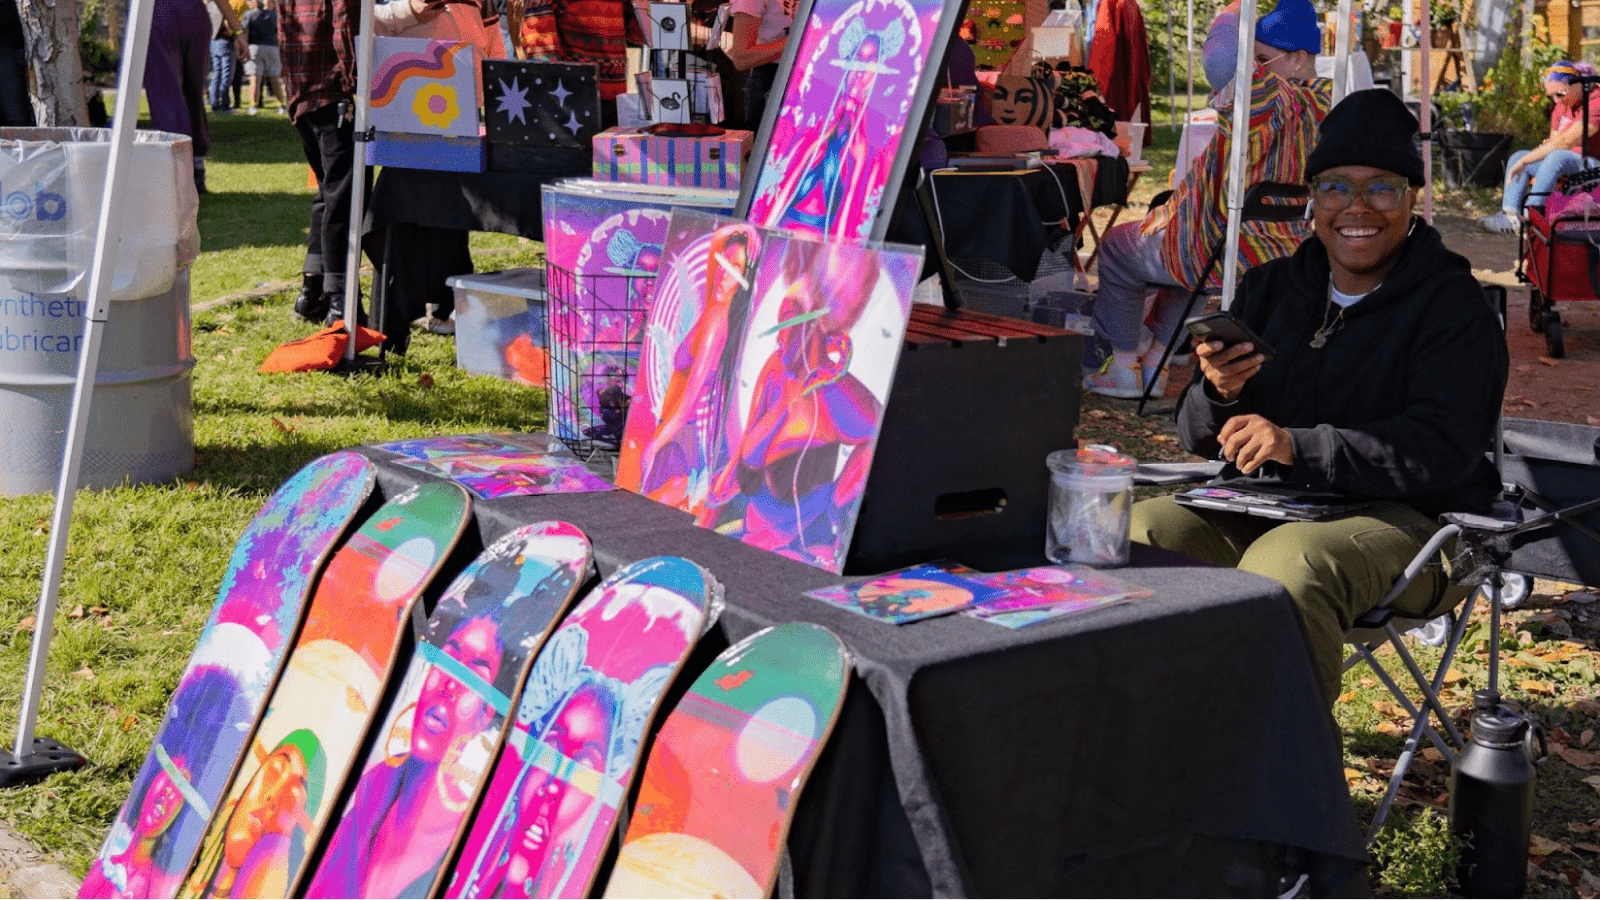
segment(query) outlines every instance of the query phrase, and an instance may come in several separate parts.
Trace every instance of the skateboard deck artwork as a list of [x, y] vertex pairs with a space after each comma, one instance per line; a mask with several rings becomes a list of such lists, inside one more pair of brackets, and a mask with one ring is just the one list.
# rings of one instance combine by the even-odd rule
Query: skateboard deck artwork
[[338, 452], [316, 459], [283, 483], [244, 530], [233, 551], [214, 606], [170, 701], [150, 751], [81, 888], [80, 897], [171, 897], [189, 867], [214, 809], [240, 759], [297, 628], [317, 573], [372, 491], [375, 478], [374, 466], [358, 453]]
[[575, 493], [613, 490], [614, 485], [588, 471], [583, 464], [562, 442], [547, 434], [504, 434], [482, 433], [400, 441], [376, 446], [399, 456], [396, 463], [432, 475], [456, 480], [480, 499], [550, 493]]
[[833, 633], [808, 623], [788, 623], [764, 630], [729, 648], [698, 678], [661, 727], [645, 767], [634, 812], [604, 897], [767, 897], [772, 891], [798, 796], [837, 719], [847, 684], [851, 659]]
[[397, 897], [430, 896], [483, 788], [509, 722], [510, 698], [518, 695], [536, 651], [572, 601], [591, 569], [591, 546], [582, 531], [569, 523], [549, 521], [524, 526], [496, 541], [458, 576], [435, 605], [396, 697], [361, 772], [352, 797], [331, 829], [332, 839], [303, 893], [310, 897]]
[[540, 650], [519, 701], [515, 724], [503, 747], [448, 884], [447, 897], [586, 897], [614, 832], [619, 807], [630, 787], [643, 740], [663, 694], [720, 603], [720, 585], [699, 565], [675, 557], [655, 557], [622, 568], [583, 598]]
[[470, 519], [471, 498], [457, 484], [439, 482], [412, 487], [381, 507], [334, 556], [312, 598], [304, 624], [241, 765], [209, 825], [195, 865], [179, 893], [183, 896], [284, 897], [292, 886], [356, 756], [382, 693], [411, 607], [442, 566]]

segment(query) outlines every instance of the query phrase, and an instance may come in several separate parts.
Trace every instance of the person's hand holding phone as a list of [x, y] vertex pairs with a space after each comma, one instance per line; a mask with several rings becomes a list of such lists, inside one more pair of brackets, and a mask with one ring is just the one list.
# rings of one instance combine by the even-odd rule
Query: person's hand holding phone
[[1202, 373], [1222, 402], [1231, 402], [1239, 396], [1243, 386], [1273, 354], [1272, 349], [1241, 321], [1226, 312], [1215, 312], [1186, 320], [1185, 326], [1196, 339], [1196, 350]]

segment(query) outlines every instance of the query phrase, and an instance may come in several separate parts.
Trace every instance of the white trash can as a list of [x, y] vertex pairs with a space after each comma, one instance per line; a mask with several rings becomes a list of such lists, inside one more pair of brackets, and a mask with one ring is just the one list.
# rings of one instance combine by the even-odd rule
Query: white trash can
[[[57, 485], [83, 340], [90, 270], [111, 146], [111, 131], [104, 129], [0, 129], [0, 424], [0, 495], [52, 492]], [[190, 138], [164, 132], [138, 132], [124, 180], [123, 216], [112, 234], [120, 242], [78, 485], [95, 488], [168, 479], [194, 468], [191, 374], [195, 363], [191, 342], [188, 267], [199, 251]]]

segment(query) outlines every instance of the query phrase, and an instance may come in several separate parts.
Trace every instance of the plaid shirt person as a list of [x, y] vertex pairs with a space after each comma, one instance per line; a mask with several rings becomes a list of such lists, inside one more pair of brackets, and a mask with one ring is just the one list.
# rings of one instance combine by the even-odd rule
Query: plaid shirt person
[[356, 56], [355, 39], [358, 28], [357, 7], [351, 0], [279, 0], [279, 44], [282, 62], [282, 76], [291, 120], [352, 97], [356, 88]]

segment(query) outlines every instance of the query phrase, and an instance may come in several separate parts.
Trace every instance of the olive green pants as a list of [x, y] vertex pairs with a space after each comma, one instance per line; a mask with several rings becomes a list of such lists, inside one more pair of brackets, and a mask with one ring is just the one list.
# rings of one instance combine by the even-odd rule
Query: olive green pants
[[[1376, 605], [1440, 525], [1405, 504], [1378, 500], [1358, 513], [1318, 522], [1285, 522], [1242, 514], [1185, 507], [1168, 496], [1138, 502], [1132, 507], [1131, 540], [1181, 553], [1201, 560], [1263, 575], [1282, 584], [1295, 602], [1308, 633], [1319, 684], [1330, 709], [1337, 698], [1341, 682], [1344, 635], [1356, 618]], [[1393, 603], [1396, 610], [1416, 618], [1447, 610], [1466, 595], [1467, 589], [1448, 582], [1442, 552]]]

